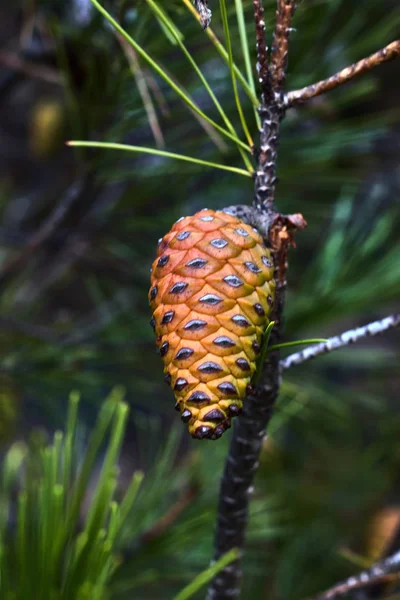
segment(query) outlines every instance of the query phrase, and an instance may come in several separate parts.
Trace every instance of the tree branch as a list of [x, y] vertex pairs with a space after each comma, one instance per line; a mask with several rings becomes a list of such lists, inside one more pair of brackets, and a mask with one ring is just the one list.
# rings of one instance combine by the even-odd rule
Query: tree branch
[[57, 70], [45, 65], [38, 65], [22, 59], [17, 55], [8, 53], [2, 50], [0, 53], [0, 64], [4, 65], [8, 69], [20, 72], [27, 76], [58, 85], [62, 85], [62, 78], [60, 74]]
[[400, 40], [396, 40], [382, 49], [368, 57], [346, 68], [327, 79], [323, 80], [299, 90], [293, 91], [288, 93], [285, 98], [285, 107], [288, 108], [305, 102], [315, 97], [338, 87], [350, 81], [355, 77], [367, 72], [379, 65], [400, 56]]
[[264, 11], [263, 7], [262, 0], [253, 0], [254, 10], [254, 15], [256, 31], [257, 64], [257, 68], [262, 95], [261, 96], [262, 104], [264, 105], [270, 102], [272, 98], [272, 87], [270, 70], [268, 62], [268, 48], [266, 43]]
[[254, 204], [257, 209], [266, 213], [274, 212], [274, 202], [276, 178], [276, 169], [280, 124], [283, 114], [279, 106], [272, 102], [267, 105], [262, 105], [259, 110], [262, 123], [260, 133], [260, 149], [255, 181], [255, 189]]
[[[255, 180], [255, 191], [253, 207], [231, 207], [226, 210], [247, 219], [261, 232], [266, 244], [271, 248], [275, 270], [276, 292], [271, 319], [276, 323], [271, 335], [273, 344], [280, 341], [284, 300], [286, 286], [287, 250], [292, 241], [292, 232], [305, 226], [305, 222], [301, 215], [281, 215], [274, 207], [277, 153], [281, 119], [284, 115], [282, 97], [273, 87], [268, 60], [262, 0], [253, 0], [256, 31], [259, 81], [262, 89], [260, 112], [261, 121], [260, 140], [260, 150], [257, 155], [258, 165]], [[248, 509], [254, 477], [258, 467], [261, 447], [279, 390], [280, 381], [279, 352], [272, 352], [265, 364], [256, 390], [245, 399], [242, 413], [236, 421], [221, 483], [216, 531], [214, 560], [218, 560], [225, 553], [235, 547], [243, 552], [248, 516]], [[207, 600], [226, 600], [238, 597], [240, 593], [241, 567], [240, 558], [221, 571], [211, 584], [207, 594]], [[281, 39], [278, 35], [276, 42], [277, 58], [287, 56], [287, 50], [280, 48]], [[283, 83], [286, 59], [284, 59], [279, 77]]]
[[295, 0], [278, 0], [278, 6], [276, 14], [276, 20], [274, 36], [271, 53], [271, 71], [272, 85], [275, 91], [281, 91], [284, 85], [286, 77], [287, 62], [289, 42], [289, 37], [291, 29], [292, 20], [296, 9], [296, 5]]
[[383, 319], [358, 328], [347, 331], [338, 336], [331, 337], [325, 342], [308, 347], [303, 350], [293, 354], [280, 361], [280, 368], [281, 372], [294, 366], [323, 354], [342, 348], [367, 337], [375, 336], [388, 330], [400, 326], [400, 314], [395, 314], [387, 317]]
[[400, 568], [400, 551], [397, 551], [396, 553], [376, 563], [370, 568], [346, 580], [335, 585], [331, 588], [321, 594], [314, 597], [313, 600], [335, 600], [348, 595], [352, 591], [358, 590], [364, 587], [384, 582], [390, 574], [396, 571]]

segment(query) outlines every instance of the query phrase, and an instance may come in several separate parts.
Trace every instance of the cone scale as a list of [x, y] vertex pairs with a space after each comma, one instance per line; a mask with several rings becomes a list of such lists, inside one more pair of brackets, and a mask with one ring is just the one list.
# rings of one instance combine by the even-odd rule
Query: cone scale
[[231, 424], [231, 418], [240, 414], [247, 387], [256, 369], [256, 361], [261, 349], [262, 338], [272, 309], [275, 287], [271, 254], [257, 231], [236, 217], [221, 211], [203, 210], [192, 216], [179, 219], [159, 242], [157, 257], [152, 266], [149, 300], [153, 315], [151, 322], [156, 335], [156, 343], [164, 364], [165, 380], [175, 393], [176, 407], [180, 412], [182, 420], [187, 423], [191, 435], [198, 439], [217, 439]]

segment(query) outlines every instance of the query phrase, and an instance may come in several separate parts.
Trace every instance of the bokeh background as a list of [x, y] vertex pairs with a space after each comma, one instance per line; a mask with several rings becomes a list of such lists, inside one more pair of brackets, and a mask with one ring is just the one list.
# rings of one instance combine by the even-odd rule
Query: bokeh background
[[[82, 397], [80, 428], [89, 431], [103, 399], [116, 384], [124, 386], [131, 410], [121, 460], [121, 489], [134, 469], [145, 471], [145, 481], [121, 548], [121, 561], [109, 589], [109, 598], [169, 599], [207, 565], [211, 554], [219, 480], [230, 434], [215, 443], [192, 441], [176, 417], [172, 394], [163, 382], [160, 358], [156, 354], [146, 294], [157, 241], [177, 218], [200, 209], [252, 202], [252, 181], [241, 176], [157, 157], [65, 147], [67, 139], [114, 141], [159, 148], [241, 167], [237, 148], [196, 117], [151, 69], [116, 36], [87, 0], [18, 0], [0, 5], [0, 441], [2, 453], [16, 440], [28, 442], [38, 431], [45, 437], [64, 425], [69, 392], [78, 389]], [[400, 477], [399, 346], [395, 331], [287, 372], [257, 477], [249, 529], [243, 598], [293, 600], [311, 595], [396, 547], [400, 520]], [[288, 113], [282, 129], [276, 202], [281, 212], [302, 212], [308, 223], [290, 254], [289, 285], [285, 323], [285, 340], [329, 336], [382, 317], [398, 310], [400, 287], [399, 231], [400, 219], [400, 62], [389, 63], [344, 87]], [[397, 0], [304, 0], [295, 18], [287, 86], [295, 89], [327, 76], [396, 39], [400, 30], [400, 12]], [[211, 101], [186, 59], [153, 16], [144, 0], [107, 1], [106, 6], [135, 38], [188, 91], [206, 113], [219, 120]], [[181, 0], [159, 2], [174, 20], [229, 116], [240, 129], [228, 70]], [[236, 61], [242, 64], [233, 1], [229, 12]], [[215, 33], [224, 39], [217, 0], [210, 0]], [[248, 36], [254, 50], [251, 2], [245, 2]], [[275, 2], [265, 0], [267, 31], [271, 33]], [[251, 104], [243, 95], [243, 104], [255, 138], [257, 134]], [[381, 588], [359, 598], [383, 597]]]

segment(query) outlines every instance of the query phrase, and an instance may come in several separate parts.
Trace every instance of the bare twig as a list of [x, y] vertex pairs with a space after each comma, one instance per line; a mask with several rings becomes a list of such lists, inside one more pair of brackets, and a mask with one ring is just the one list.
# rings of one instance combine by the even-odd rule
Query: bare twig
[[382, 49], [368, 57], [346, 68], [327, 79], [298, 90], [290, 92], [286, 95], [285, 102], [285, 107], [290, 107], [307, 101], [315, 97], [338, 87], [348, 82], [357, 76], [367, 72], [379, 65], [385, 62], [400, 56], [400, 40], [396, 40]]
[[128, 61], [131, 71], [133, 75], [147, 115], [149, 124], [153, 134], [156, 144], [158, 148], [165, 148], [165, 143], [164, 138], [152, 100], [147, 86], [147, 82], [143, 72], [135, 49], [127, 42], [123, 36], [116, 31], [115, 34], [117, 39], [121, 46]]
[[[281, 118], [284, 116], [282, 98], [274, 90], [268, 58], [268, 49], [266, 43], [264, 13], [262, 0], [253, 0], [256, 31], [257, 67], [262, 94], [259, 112], [261, 120], [260, 139], [260, 148], [258, 154], [258, 167], [256, 171], [254, 205], [257, 210], [268, 213], [275, 212], [273, 206], [275, 190], [277, 154]], [[276, 45], [275, 52], [279, 53], [280, 49]]]
[[295, 0], [278, 0], [278, 6], [276, 14], [276, 20], [274, 36], [271, 53], [271, 72], [272, 84], [275, 92], [280, 92], [285, 82], [289, 42], [289, 38], [293, 16], [296, 8]]
[[142, 534], [141, 540], [144, 544], [152, 541], [166, 532], [177, 520], [181, 514], [194, 500], [198, 494], [198, 487], [192, 484], [182, 496], [153, 526]]
[[61, 85], [63, 81], [61, 76], [58, 71], [50, 67], [43, 65], [39, 65], [23, 60], [17, 55], [8, 53], [4, 51], [0, 51], [0, 64], [11, 70], [20, 72], [30, 77], [54, 84]]
[[160, 86], [153, 74], [149, 72], [144, 71], [143, 74], [145, 78], [148, 87], [152, 92], [154, 97], [158, 104], [161, 114], [166, 118], [170, 118], [170, 110], [164, 94], [160, 87]]
[[[278, 213], [274, 206], [277, 153], [280, 124], [283, 114], [281, 95], [274, 93], [268, 61], [262, 0], [253, 0], [256, 29], [259, 80], [262, 91], [259, 113], [261, 118], [260, 150], [257, 154], [258, 164], [255, 180], [255, 194], [252, 210], [241, 207], [230, 207], [229, 211], [239, 214], [258, 228], [272, 250], [275, 268], [276, 292], [272, 320], [276, 322], [272, 332], [273, 344], [280, 340], [286, 282], [287, 250], [292, 240], [291, 230], [305, 227], [305, 222], [301, 215], [285, 216]], [[243, 552], [248, 515], [248, 508], [254, 479], [265, 434], [279, 390], [280, 379], [279, 364], [279, 353], [273, 351], [266, 362], [256, 390], [245, 399], [242, 415], [236, 421], [220, 489], [214, 559], [218, 559], [233, 547]], [[227, 600], [240, 596], [241, 565], [240, 558], [221, 571], [208, 588], [207, 600]]]
[[[387, 576], [400, 568], [400, 550], [394, 554], [376, 563], [370, 568], [334, 586], [321, 594], [314, 597], [313, 600], [335, 600], [348, 595], [352, 591], [358, 590], [362, 588], [387, 581], [393, 578]], [[396, 574], [397, 579], [400, 574]]]
[[268, 61], [268, 50], [266, 42], [264, 12], [262, 0], [253, 0], [255, 25], [256, 29], [257, 64], [257, 68], [262, 94], [261, 98], [264, 105], [271, 101], [272, 97], [272, 91], [271, 76]]
[[85, 179], [79, 179], [69, 187], [49, 216], [38, 230], [30, 236], [26, 244], [17, 254], [5, 262], [0, 273], [0, 288], [8, 281], [9, 277], [13, 275], [24, 263], [26, 259], [30, 256], [51, 237], [64, 219], [74, 203], [80, 198], [87, 188], [90, 180]]
[[393, 328], [400, 327], [400, 314], [389, 316], [381, 320], [373, 322], [365, 326], [347, 331], [338, 336], [331, 337], [325, 342], [308, 347], [303, 350], [293, 354], [280, 361], [280, 367], [281, 371], [291, 368], [292, 366], [301, 364], [306, 361], [326, 353], [342, 348], [367, 337], [374, 336]]

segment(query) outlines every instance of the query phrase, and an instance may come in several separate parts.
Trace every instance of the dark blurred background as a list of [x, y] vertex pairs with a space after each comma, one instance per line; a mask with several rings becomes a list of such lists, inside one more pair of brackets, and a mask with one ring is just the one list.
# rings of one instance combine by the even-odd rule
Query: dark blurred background
[[[27, 439], [35, 429], [50, 432], [64, 425], [69, 391], [78, 389], [82, 396], [82, 428], [90, 429], [100, 403], [115, 384], [124, 385], [131, 412], [122, 459], [123, 476], [140, 467], [147, 475], [141, 509], [126, 536], [126, 550], [109, 597], [169, 598], [209, 563], [218, 486], [230, 435], [214, 444], [191, 441], [173, 411], [174, 399], [164, 384], [160, 358], [156, 355], [147, 300], [149, 273], [158, 240], [177, 218], [200, 209], [252, 202], [252, 180], [232, 174], [156, 157], [65, 147], [68, 139], [114, 141], [159, 148], [241, 167], [236, 147], [198, 119], [150, 68], [115, 35], [87, 0], [18, 0], [0, 5], [0, 440], [3, 450], [16, 439]], [[256, 483], [243, 597], [292, 600], [312, 594], [390, 550], [400, 521], [398, 351], [395, 331], [295, 369], [286, 375]], [[288, 113], [282, 129], [276, 203], [281, 212], [303, 212], [309, 227], [297, 236], [297, 249], [291, 250], [285, 340], [332, 335], [382, 317], [398, 310], [400, 286], [399, 232], [400, 218], [400, 62], [391, 62], [342, 88]], [[303, 0], [295, 19], [287, 87], [297, 88], [327, 76], [386, 45], [400, 34], [400, 11], [397, 0]], [[189, 92], [204, 111], [219, 120], [206, 91], [177, 46], [167, 37], [143, 0], [109, 1], [104, 4], [140, 44]], [[181, 0], [159, 1], [182, 32], [185, 41], [235, 125], [239, 126], [228, 70]], [[176, 504], [181, 508], [162, 531], [146, 537], [145, 533]], [[235, 59], [242, 68], [233, 2], [229, 3]], [[215, 33], [224, 38], [217, 0], [210, 0]], [[245, 3], [250, 49], [255, 48], [250, 1]], [[249, 100], [243, 95], [243, 104], [256, 141], [257, 132]], [[267, 29], [271, 33], [275, 3], [266, 1]]]

